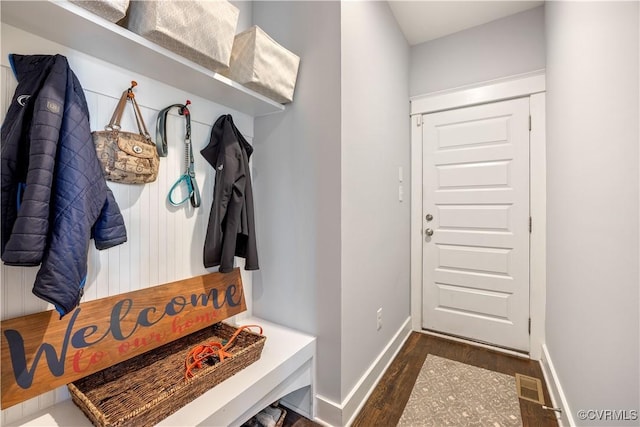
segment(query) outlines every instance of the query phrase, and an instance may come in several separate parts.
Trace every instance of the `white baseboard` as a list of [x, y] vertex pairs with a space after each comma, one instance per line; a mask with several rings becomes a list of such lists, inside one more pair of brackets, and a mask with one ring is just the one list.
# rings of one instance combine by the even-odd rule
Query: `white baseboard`
[[373, 391], [383, 375], [411, 333], [411, 316], [403, 324], [391, 340], [363, 375], [340, 405], [321, 395], [316, 395], [316, 417], [315, 421], [324, 425], [337, 426], [347, 426], [351, 424]]
[[556, 416], [558, 417], [558, 423], [560, 427], [569, 426], [571, 427], [576, 425], [574, 418], [561, 385], [547, 347], [545, 343], [542, 346], [542, 357], [540, 361], [542, 367], [543, 373], [552, 401], [552, 407], [562, 409], [561, 413], [556, 412]]
[[315, 399], [316, 413], [315, 421], [325, 426], [342, 426], [342, 406], [339, 404], [321, 395], [317, 394]]

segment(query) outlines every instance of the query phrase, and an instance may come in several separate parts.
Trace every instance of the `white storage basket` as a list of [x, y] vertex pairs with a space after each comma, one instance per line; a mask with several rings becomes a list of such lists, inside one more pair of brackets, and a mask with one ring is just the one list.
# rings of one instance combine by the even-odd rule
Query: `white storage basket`
[[296, 82], [300, 58], [277, 43], [265, 32], [256, 25], [235, 36], [229, 70], [222, 73], [233, 80], [280, 103], [287, 103], [292, 101]]
[[116, 22], [125, 17], [129, 4], [129, 0], [71, 0], [71, 2], [111, 22]]
[[226, 0], [215, 0], [140, 1], [132, 0], [129, 9], [127, 26], [130, 30], [163, 47], [211, 70], [218, 72], [228, 67], [239, 15], [239, 9]]

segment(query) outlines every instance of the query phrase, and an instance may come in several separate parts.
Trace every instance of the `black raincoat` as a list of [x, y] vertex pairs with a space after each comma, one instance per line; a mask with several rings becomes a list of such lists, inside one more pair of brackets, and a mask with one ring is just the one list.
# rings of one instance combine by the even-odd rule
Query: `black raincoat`
[[255, 270], [259, 269], [256, 243], [253, 198], [249, 162], [253, 149], [235, 126], [231, 115], [224, 115], [219, 117], [213, 126], [209, 143], [200, 153], [214, 168], [216, 173], [213, 199], [204, 246], [203, 260], [205, 268], [219, 266], [219, 271], [224, 273], [232, 271], [234, 265], [234, 256], [246, 258], [245, 270]]

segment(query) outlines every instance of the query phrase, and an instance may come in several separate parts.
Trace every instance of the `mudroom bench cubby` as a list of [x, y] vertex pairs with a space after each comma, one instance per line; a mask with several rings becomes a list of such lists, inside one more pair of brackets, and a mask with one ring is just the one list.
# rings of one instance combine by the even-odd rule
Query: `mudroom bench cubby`
[[[259, 359], [247, 365], [210, 389], [181, 407], [171, 406], [176, 411], [157, 423], [163, 426], [239, 426], [270, 404], [293, 393], [295, 409], [313, 417], [312, 399], [314, 379], [315, 337], [245, 314], [246, 307], [239, 269], [230, 273], [212, 273], [162, 285], [83, 303], [73, 312], [61, 319], [52, 310], [2, 321], [2, 405], [10, 406], [63, 384], [76, 381], [91, 374], [110, 376], [104, 369], [124, 363], [137, 356], [145, 358], [154, 351], [175, 344], [177, 340], [222, 321], [235, 327], [243, 325], [260, 325], [266, 340]], [[13, 426], [91, 426], [91, 420], [70, 400], [66, 400], [9, 424]], [[141, 396], [143, 404], [164, 411], [178, 396], [169, 387], [168, 397], [160, 398], [161, 389], [156, 396]], [[136, 380], [116, 380], [131, 390], [137, 390], [142, 380], [127, 369], [125, 374]], [[108, 423], [125, 420], [123, 425], [135, 425], [137, 414], [132, 418], [107, 417]], [[198, 396], [189, 391], [190, 380], [181, 379], [180, 385], [187, 396]], [[184, 373], [184, 363], [171, 363], [170, 367]], [[92, 401], [99, 410], [104, 397]], [[171, 356], [181, 354], [172, 347]], [[46, 360], [37, 356], [47, 352]], [[23, 358], [27, 363], [26, 367], [19, 361]], [[122, 394], [118, 390], [114, 397]]]
[[283, 111], [284, 106], [219, 74], [209, 70], [130, 31], [106, 20], [72, 3], [63, 0], [19, 1], [3, 0], [0, 5], [2, 22], [110, 63], [136, 72], [169, 85], [255, 117]]
[[[258, 324], [262, 326], [267, 339], [260, 359], [199, 397], [158, 424], [160, 426], [195, 426], [202, 425], [239, 426], [265, 407], [290, 393], [305, 387], [313, 387], [314, 360], [316, 341], [314, 337], [256, 318], [251, 317], [242, 319], [241, 323]], [[91, 426], [92, 424], [70, 399], [7, 426]]]
[[[194, 111], [194, 139], [201, 143], [208, 140], [209, 124], [218, 114], [234, 112], [243, 132], [253, 137], [253, 118], [284, 111], [285, 107], [231, 80], [159, 46], [68, 1], [4, 1], [0, 2], [4, 53], [41, 54], [71, 54], [96, 119], [92, 126], [97, 129], [103, 122], [103, 113], [121, 82], [141, 77], [148, 104], [142, 110], [151, 117], [169, 99], [183, 99], [184, 93], [201, 98]], [[251, 324], [261, 325], [266, 339], [260, 358], [179, 409], [158, 424], [167, 426], [238, 426], [276, 400], [311, 418], [315, 415], [313, 406], [316, 342], [314, 337], [251, 315], [252, 310], [242, 302], [244, 312], [225, 313], [215, 319], [237, 326]], [[147, 186], [140, 194], [117, 185], [111, 187], [119, 203], [132, 212], [131, 241], [122, 247], [90, 254], [93, 283], [88, 288], [87, 304], [104, 298], [129, 298], [127, 290], [139, 289], [183, 277], [201, 274], [202, 268], [186, 259], [179, 267], [160, 265], [152, 272], [137, 265], [146, 265], [162, 247], [168, 259], [176, 259], [196, 248], [201, 251], [200, 235], [195, 231], [191, 240], [180, 240], [169, 233], [168, 229], [196, 230], [197, 215], [183, 215], [180, 211], [165, 209], [161, 193], [168, 182], [161, 176], [157, 183]], [[85, 344], [107, 334], [109, 322], [118, 322], [119, 316], [96, 317], [101, 323], [83, 325], [78, 321], [74, 327], [59, 326], [57, 317], [46, 318], [45, 327], [39, 332], [26, 332], [22, 335], [34, 343], [30, 351], [24, 350], [26, 366], [16, 368], [34, 381], [25, 386], [35, 388], [29, 396], [21, 395], [24, 385], [2, 393], [2, 425], [21, 426], [91, 426], [89, 420], [60, 387], [78, 378], [64, 379], [64, 375], [38, 379], [52, 353], [51, 363], [64, 372], [82, 371], [91, 363], [98, 365], [100, 357], [93, 359]], [[29, 291], [21, 288], [32, 283], [32, 272], [3, 266], [3, 296], [20, 294], [15, 305], [20, 309], [3, 310], [3, 329], [23, 313], [44, 313], [45, 308], [32, 301]], [[128, 331], [135, 325], [155, 335], [155, 316], [164, 305], [156, 294], [145, 306], [150, 308], [123, 330]], [[159, 209], [153, 208], [153, 227], [145, 223], [144, 232], [136, 216], [147, 212], [137, 198], [158, 203]], [[3, 58], [2, 71], [6, 77], [2, 100], [7, 106], [13, 93], [14, 78]], [[181, 166], [173, 153], [164, 162], [161, 173], [173, 177]], [[33, 355], [43, 344], [50, 350], [41, 353], [38, 369], [33, 370]], [[10, 382], [15, 382], [12, 364], [3, 357], [2, 372], [11, 374]], [[111, 346], [104, 350], [117, 353], [123, 342], [110, 340]], [[203, 194], [211, 194], [212, 184], [204, 179]], [[52, 340], [39, 334], [48, 329], [55, 329]], [[251, 282], [247, 281], [246, 295], [251, 305]], [[2, 355], [8, 357], [9, 352], [3, 341]], [[17, 395], [11, 403], [4, 400], [11, 394]], [[140, 258], [135, 266], [130, 261], [134, 255]], [[158, 226], [158, 221], [166, 221], [170, 226]], [[104, 365], [85, 374], [98, 371], [110, 365]], [[134, 349], [140, 355], [149, 349]], [[212, 172], [203, 168], [202, 177]], [[74, 348], [73, 337], [80, 346]]]

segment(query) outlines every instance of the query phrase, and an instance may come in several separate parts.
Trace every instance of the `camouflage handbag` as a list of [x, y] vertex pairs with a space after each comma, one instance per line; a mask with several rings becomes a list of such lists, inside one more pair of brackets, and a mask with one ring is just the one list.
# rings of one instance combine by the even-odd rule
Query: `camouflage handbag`
[[[123, 93], [111, 119], [104, 131], [93, 131], [92, 135], [98, 158], [101, 164], [106, 179], [115, 182], [131, 184], [142, 184], [152, 182], [156, 180], [159, 168], [159, 158], [155, 144], [152, 140], [144, 122], [139, 108], [132, 90], [136, 83], [132, 81], [132, 86]], [[128, 99], [132, 103], [139, 133], [121, 131], [120, 122]]]

